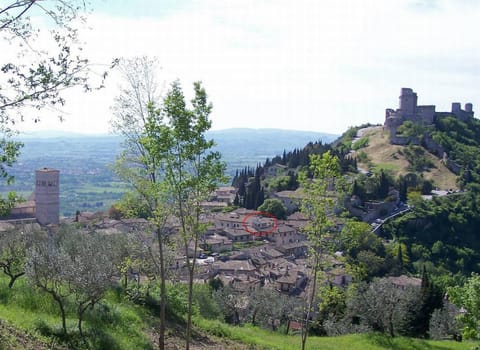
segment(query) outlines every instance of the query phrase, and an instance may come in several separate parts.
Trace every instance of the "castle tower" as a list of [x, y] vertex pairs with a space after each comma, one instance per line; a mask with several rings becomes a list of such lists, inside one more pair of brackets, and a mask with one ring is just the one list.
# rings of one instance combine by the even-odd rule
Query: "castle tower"
[[401, 90], [401, 94], [399, 98], [400, 100], [400, 105], [399, 107], [403, 116], [414, 116], [416, 112], [417, 102], [417, 95], [412, 89], [408, 88], [402, 88]]
[[35, 215], [37, 220], [41, 225], [54, 224], [59, 224], [59, 171], [54, 169], [44, 168], [36, 171], [36, 184], [35, 191], [36, 213]]

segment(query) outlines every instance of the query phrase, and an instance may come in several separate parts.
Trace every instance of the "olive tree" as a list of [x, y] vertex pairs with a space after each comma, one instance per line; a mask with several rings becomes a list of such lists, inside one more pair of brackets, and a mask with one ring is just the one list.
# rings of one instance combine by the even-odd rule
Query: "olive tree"
[[68, 297], [72, 294], [72, 290], [68, 285], [70, 271], [72, 270], [72, 260], [65, 249], [51, 240], [41, 239], [34, 242], [28, 253], [27, 274], [30, 280], [37, 287], [42, 291], [50, 295], [57, 304], [59, 308], [60, 312], [63, 333], [67, 334], [66, 315], [66, 305]]
[[26, 274], [25, 271], [27, 259], [27, 250], [31, 242], [32, 236], [35, 234], [41, 234], [31, 225], [22, 225], [24, 226], [13, 227], [4, 231], [0, 231], [0, 267], [9, 278], [9, 288], [12, 288], [16, 280]]
[[63, 275], [65, 284], [74, 299], [78, 321], [78, 329], [81, 337], [84, 337], [82, 325], [85, 312], [89, 309], [93, 309], [96, 304], [103, 298], [108, 288], [112, 286], [117, 270], [114, 263], [115, 259], [112, 238], [96, 232], [85, 233], [85, 232], [73, 230], [69, 227], [67, 232], [61, 241], [61, 245], [66, 252], [69, 258], [69, 262], [65, 268]]

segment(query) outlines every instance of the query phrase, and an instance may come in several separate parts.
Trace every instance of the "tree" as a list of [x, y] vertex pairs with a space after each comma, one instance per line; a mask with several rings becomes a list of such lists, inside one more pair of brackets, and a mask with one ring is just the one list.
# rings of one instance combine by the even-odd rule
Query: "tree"
[[462, 324], [462, 334], [465, 339], [480, 339], [480, 275], [473, 273], [463, 287], [457, 286], [448, 290], [448, 292], [450, 299], [455, 305], [465, 310], [460, 316], [460, 320]]
[[69, 271], [72, 267], [72, 261], [65, 249], [51, 238], [49, 240], [41, 239], [36, 240], [29, 250], [29, 258], [26, 271], [29, 278], [38, 288], [51, 296], [58, 305], [60, 310], [62, 325], [62, 330], [65, 335], [67, 333], [65, 304], [67, 299], [71, 294], [72, 289], [68, 287], [67, 283], [68, 279]]
[[6, 231], [0, 232], [0, 267], [3, 271], [10, 279], [8, 286], [12, 288], [16, 280], [25, 274], [25, 267], [27, 260], [27, 251], [33, 234], [37, 234], [29, 224], [22, 227], [13, 228]]
[[120, 94], [115, 100], [114, 110], [115, 118], [112, 122], [114, 129], [124, 137], [123, 151], [116, 161], [115, 170], [118, 176], [132, 186], [133, 191], [125, 197], [120, 206], [121, 210], [128, 216], [139, 216], [150, 220], [153, 226], [158, 245], [158, 256], [152, 249], [153, 244], [146, 244], [151, 260], [156, 267], [157, 273], [160, 277], [160, 310], [159, 349], [163, 350], [165, 346], [165, 320], [167, 291], [166, 290], [166, 253], [168, 249], [170, 230], [166, 224], [171, 213], [165, 179], [164, 166], [165, 157], [163, 139], [165, 128], [157, 107], [161, 100], [156, 79], [156, 62], [145, 57], [123, 60], [119, 66], [126, 84], [121, 90]]
[[186, 263], [189, 274], [188, 310], [186, 336], [186, 350], [190, 347], [193, 308], [193, 281], [200, 235], [205, 232], [208, 224], [203, 221], [202, 212], [202, 203], [218, 185], [226, 180], [224, 176], [225, 164], [221, 162], [219, 153], [211, 150], [214, 145], [213, 140], [206, 140], [205, 133], [212, 126], [209, 117], [212, 107], [207, 99], [207, 95], [200, 82], [194, 82], [194, 97], [191, 102], [192, 108], [187, 107], [182, 89], [179, 82], [174, 81], [163, 102], [163, 108], [151, 108], [146, 125], [146, 136], [142, 142], [152, 148], [152, 152], [161, 163], [161, 167], [165, 191], [168, 195], [169, 207], [179, 221], [179, 231], [182, 243], [187, 257]]
[[286, 210], [280, 200], [276, 199], [266, 199], [261, 206], [258, 207], [258, 211], [270, 213], [278, 219], [285, 219], [286, 217]]
[[[0, 86], [0, 115], [2, 122], [1, 128], [3, 132], [11, 132], [13, 126], [24, 119], [22, 108], [29, 107], [39, 110], [45, 107], [62, 105], [66, 102], [62, 94], [65, 89], [77, 86], [87, 91], [92, 89], [89, 79], [91, 66], [86, 58], [82, 57], [81, 52], [82, 48], [78, 36], [78, 28], [85, 23], [85, 16], [88, 10], [85, 1], [79, 0], [11, 0], [9, 4], [0, 9], [0, 37], [11, 47], [16, 54], [9, 57], [12, 62], [3, 62], [1, 71]], [[41, 46], [37, 39], [44, 36], [48, 37], [55, 48], [48, 50]], [[37, 16], [46, 21], [46, 25], [50, 30], [42, 29], [38, 21], [33, 20], [31, 14]], [[106, 73], [102, 73], [102, 78], [106, 78]], [[38, 117], [34, 117], [35, 122], [39, 121]]]
[[114, 251], [111, 239], [96, 232], [83, 232], [72, 226], [63, 226], [52, 236], [47, 239], [36, 237], [29, 252], [29, 259], [27, 267], [27, 273], [36, 286], [45, 292], [51, 295], [59, 307], [61, 315], [63, 333], [67, 334], [66, 319], [66, 303], [71, 297], [75, 302], [78, 319], [78, 327], [81, 337], [84, 337], [82, 326], [84, 315], [88, 308], [93, 308], [103, 297], [108, 288], [113, 284], [113, 278], [116, 273]]
[[405, 327], [405, 323], [411, 320], [408, 315], [414, 307], [417, 313], [418, 307], [415, 308], [420, 297], [420, 291], [417, 287], [408, 286], [403, 290], [397, 287], [387, 279], [378, 279], [368, 284], [364, 283], [359, 284], [354, 291], [351, 291], [350, 296], [346, 301], [348, 318], [353, 319], [357, 319], [371, 330], [387, 334], [392, 337], [399, 332], [399, 327]]
[[331, 240], [330, 235], [334, 228], [335, 224], [333, 220], [333, 211], [335, 204], [335, 197], [330, 193], [329, 189], [334, 188], [337, 181], [340, 175], [340, 166], [337, 158], [328, 151], [321, 155], [311, 154], [309, 171], [314, 176], [310, 180], [306, 171], [300, 173], [300, 182], [304, 192], [304, 196], [302, 200], [301, 211], [307, 218], [308, 222], [304, 229], [311, 244], [309, 252], [312, 260], [312, 286], [309, 292], [307, 304], [303, 321], [302, 334], [302, 350], [304, 350], [310, 326], [310, 321], [312, 314], [316, 292], [317, 281], [321, 265], [321, 259], [322, 255], [329, 251]]
[[240, 325], [241, 317], [240, 317], [242, 309], [246, 303], [245, 298], [239, 297], [231, 286], [227, 285], [228, 286], [223, 286], [216, 290], [212, 291], [212, 297], [218, 305], [223, 315], [224, 320], [228, 323], [236, 325]]
[[349, 220], [344, 225], [340, 234], [341, 247], [347, 254], [353, 258], [357, 257], [358, 253], [364, 250], [371, 250], [374, 252], [381, 252], [384, 248], [381, 238], [371, 232], [371, 226], [365, 222], [353, 221]]
[[114, 263], [115, 259], [112, 239], [96, 232], [89, 233], [77, 231], [71, 227], [66, 227], [60, 244], [67, 253], [70, 259], [70, 263], [65, 268], [63, 275], [66, 278], [64, 282], [68, 287], [75, 300], [78, 323], [78, 329], [81, 337], [84, 337], [82, 325], [84, 315], [88, 308], [93, 309], [96, 304], [103, 298], [106, 291], [113, 283], [113, 278], [117, 270]]
[[428, 332], [431, 339], [438, 340], [442, 340], [447, 338], [451, 338], [458, 339], [461, 331], [460, 322], [456, 319], [459, 312], [458, 308], [454, 305], [447, 301], [442, 307], [434, 310], [431, 316], [429, 324], [429, 330]]
[[273, 289], [265, 288], [260, 288], [250, 291], [248, 297], [248, 304], [249, 314], [253, 325], [261, 325], [265, 328], [269, 328], [274, 332], [281, 324], [286, 325], [286, 332], [288, 332], [290, 321], [296, 316], [298, 304], [298, 299], [281, 294]]
[[[16, 161], [23, 144], [11, 138], [17, 131], [17, 126], [30, 114], [34, 122], [39, 122], [41, 118], [39, 115], [42, 110], [49, 109], [54, 113], [59, 113], [59, 107], [65, 105], [64, 90], [80, 86], [86, 91], [92, 90], [91, 73], [92, 65], [83, 57], [81, 44], [78, 39], [78, 29], [85, 21], [84, 15], [87, 11], [86, 2], [82, 0], [12, 0], [4, 2], [0, 10], [0, 42], [4, 44], [0, 66], [0, 176], [12, 180], [6, 169]], [[98, 73], [102, 80], [94, 88], [102, 88], [107, 72]], [[33, 16], [37, 16], [45, 21], [45, 28], [41, 29], [40, 21], [34, 20]], [[13, 203], [9, 197], [0, 201], [8, 207]], [[40, 38], [49, 40], [51, 47], [48, 51], [45, 47], [45, 40], [36, 40]], [[116, 64], [115, 59], [111, 66]]]

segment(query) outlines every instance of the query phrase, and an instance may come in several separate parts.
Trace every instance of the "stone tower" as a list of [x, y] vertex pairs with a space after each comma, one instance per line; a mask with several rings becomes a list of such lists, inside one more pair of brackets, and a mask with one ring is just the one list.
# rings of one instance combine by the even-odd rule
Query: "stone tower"
[[41, 225], [54, 224], [59, 224], [59, 171], [54, 169], [44, 168], [36, 171], [36, 184], [35, 191], [36, 213], [35, 215], [37, 220]]
[[404, 116], [411, 116], [415, 115], [416, 111], [417, 103], [417, 95], [412, 89], [408, 88], [402, 88], [401, 91], [401, 96], [399, 97], [400, 101], [400, 106], [399, 106], [401, 111]]

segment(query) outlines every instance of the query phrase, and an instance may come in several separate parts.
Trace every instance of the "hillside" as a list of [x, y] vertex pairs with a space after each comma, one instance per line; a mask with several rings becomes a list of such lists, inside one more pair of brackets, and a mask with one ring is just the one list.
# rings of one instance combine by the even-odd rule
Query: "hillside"
[[[6, 288], [4, 278], [0, 276], [0, 291], [4, 291], [0, 303], [0, 350], [47, 350], [85, 349], [86, 347], [81, 343], [75, 330], [75, 320], [73, 312], [69, 312], [68, 322], [70, 335], [61, 337], [58, 333], [59, 317], [56, 307], [48, 297], [43, 294], [33, 292], [24, 280], [20, 280], [13, 291]], [[152, 315], [147, 306], [139, 306], [118, 297], [114, 291], [96, 309], [90, 312], [87, 321], [88, 326], [96, 328], [91, 331], [90, 340], [96, 349], [155, 349], [157, 319]], [[196, 329], [191, 350], [217, 349], [222, 350], [281, 350], [296, 349], [300, 347], [300, 337], [296, 335], [286, 335], [281, 332], [274, 332], [249, 325], [235, 327], [219, 321], [195, 318]], [[340, 350], [359, 349], [382, 350], [390, 349], [407, 350], [411, 349], [452, 350], [470, 350], [474, 344], [470, 342], [434, 341], [400, 337], [392, 338], [379, 334], [354, 334], [335, 337], [310, 337], [307, 346], [307, 350], [322, 349]], [[177, 321], [169, 323], [167, 349], [182, 349], [184, 345], [183, 326]]]
[[[390, 173], [394, 178], [411, 172], [409, 169], [410, 164], [405, 155], [405, 146], [391, 144], [388, 131], [384, 130], [382, 126], [359, 129], [357, 139], [352, 142], [352, 147], [363, 138], [368, 138], [367, 146], [352, 152], [357, 158], [359, 168], [371, 171], [383, 169]], [[435, 187], [442, 189], [456, 189], [456, 175], [449, 170], [437, 156], [425, 151], [425, 156], [433, 165], [430, 169], [420, 172], [424, 178], [432, 181]], [[362, 153], [366, 153], [366, 158], [358, 155]]]

